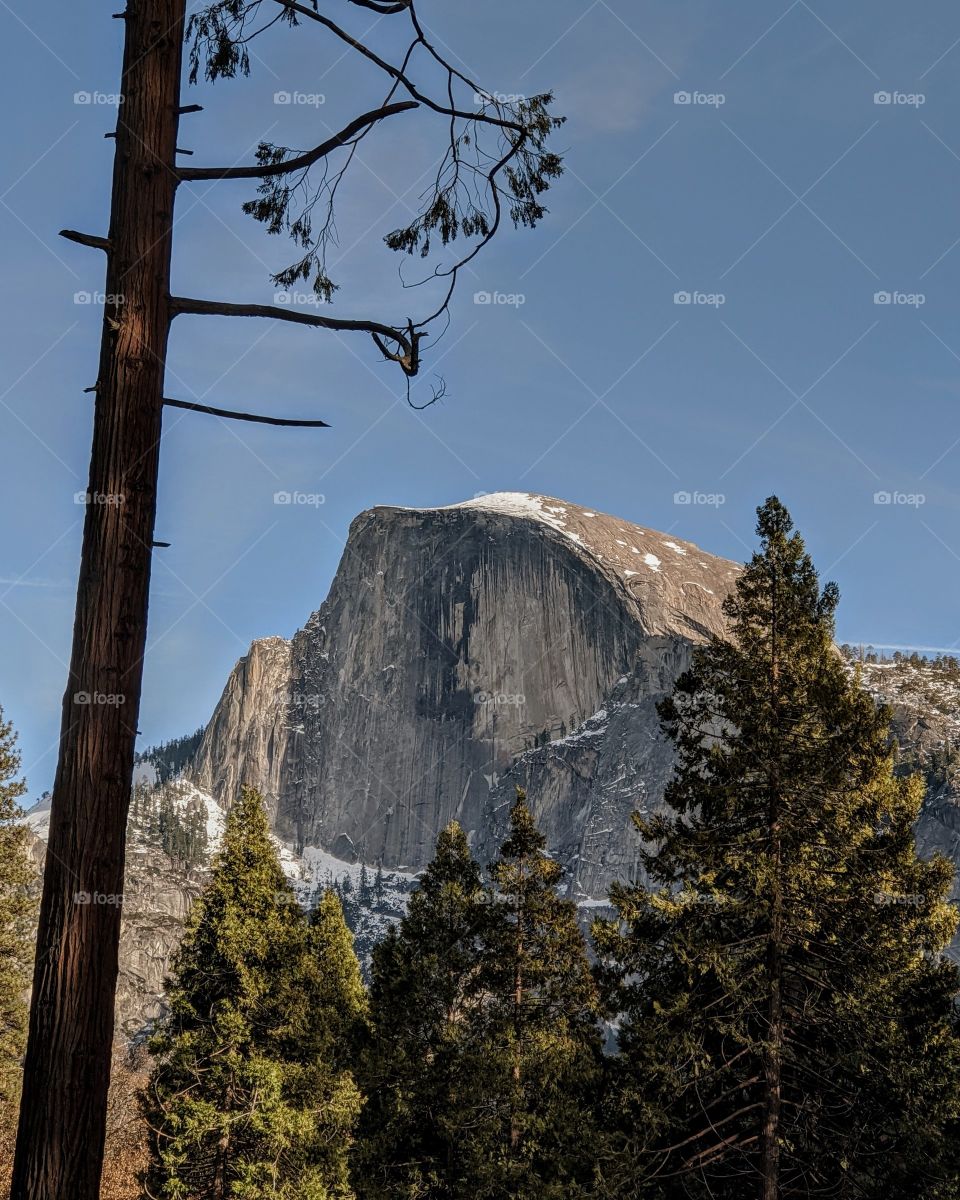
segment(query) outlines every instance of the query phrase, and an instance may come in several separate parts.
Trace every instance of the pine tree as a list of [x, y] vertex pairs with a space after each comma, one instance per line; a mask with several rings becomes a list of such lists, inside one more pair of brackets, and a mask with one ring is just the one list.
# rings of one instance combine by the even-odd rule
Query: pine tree
[[660, 714], [677, 751], [676, 774], [665, 795], [673, 812], [636, 821], [647, 847], [640, 857], [653, 889], [641, 885], [614, 890], [620, 921], [597, 927], [597, 943], [609, 970], [614, 1007], [621, 1012], [620, 1156], [609, 1195], [770, 1199], [806, 1196], [926, 1198], [956, 1196], [956, 1124], [960, 1108], [960, 1058], [954, 1002], [958, 971], [940, 956], [956, 925], [946, 899], [953, 873], [945, 860], [921, 861], [911, 833], [923, 795], [920, 780], [894, 778], [888, 718], [850, 677], [833, 645], [836, 587], [819, 588], [816, 573], [784, 507], [773, 497], [759, 511], [760, 546], [725, 605], [732, 639], [701, 647]]
[[492, 1118], [468, 1143], [475, 1179], [473, 1197], [566, 1198], [590, 1193], [596, 1149], [596, 1130], [592, 1117], [601, 1059], [598, 994], [573, 903], [557, 896], [561, 868], [545, 851], [545, 838], [537, 828], [520, 788], [511, 813], [511, 829], [490, 872], [497, 897], [485, 947], [482, 975], [487, 1001], [482, 1013], [485, 1076], [483, 1090], [491, 1104]]
[[483, 935], [490, 917], [490, 897], [462, 830], [454, 822], [439, 834], [435, 858], [422, 875], [403, 919], [373, 950], [371, 995], [371, 1035], [363, 1056], [362, 1082], [368, 1098], [361, 1121], [356, 1154], [356, 1188], [364, 1199], [465, 1197], [473, 1195], [471, 1174], [462, 1149], [486, 1102], [474, 1085], [480, 1075], [480, 1046], [476, 1041], [477, 1012], [484, 1002], [479, 979]]
[[[160, 1200], [340, 1200], [351, 1196], [345, 1164], [360, 1104], [359, 1093], [345, 1066], [340, 1040], [360, 1009], [346, 943], [336, 926], [336, 915], [327, 904], [311, 929], [279, 865], [260, 796], [247, 789], [232, 808], [210, 882], [193, 908], [168, 991], [170, 1010], [150, 1044], [157, 1061], [144, 1102], [151, 1130], [151, 1160], [145, 1181], [148, 1194]], [[341, 952], [329, 970], [321, 954], [334, 947]]]
[[308, 992], [300, 1006], [310, 1018], [310, 1032], [320, 1040], [310, 1054], [344, 1071], [353, 1063], [366, 1030], [369, 1004], [359, 962], [355, 953], [353, 936], [345, 921], [342, 906], [335, 892], [329, 888], [321, 895], [310, 916], [308, 938], [313, 963]]
[[23, 813], [16, 802], [26, 793], [26, 782], [19, 777], [21, 756], [16, 748], [16, 734], [0, 708], [0, 1121], [5, 1126], [13, 1124], [20, 1085], [20, 1075], [26, 1038], [27, 1014], [26, 996], [29, 988], [33, 956], [32, 924], [35, 918], [37, 874], [28, 853], [28, 831], [18, 822]]

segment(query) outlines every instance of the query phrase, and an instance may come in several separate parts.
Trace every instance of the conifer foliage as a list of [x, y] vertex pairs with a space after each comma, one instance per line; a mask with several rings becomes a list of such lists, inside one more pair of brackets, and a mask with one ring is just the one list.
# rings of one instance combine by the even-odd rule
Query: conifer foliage
[[170, 1011], [150, 1044], [156, 1063], [144, 1100], [151, 1131], [151, 1163], [145, 1180], [148, 1195], [166, 1200], [339, 1200], [351, 1197], [346, 1160], [362, 1100], [349, 1068], [349, 1052], [365, 1010], [357, 965], [335, 901], [324, 899], [309, 926], [278, 863], [260, 796], [248, 789], [232, 807], [211, 881], [193, 909], [168, 992]]
[[493, 1147], [483, 1147], [477, 1162], [478, 1197], [570, 1197], [586, 1194], [591, 1183], [595, 1130], [590, 1116], [600, 1067], [599, 1000], [573, 903], [558, 896], [562, 869], [545, 851], [546, 840], [536, 826], [523, 790], [518, 788], [509, 832], [490, 873], [497, 897], [484, 962], [484, 980], [489, 1000], [484, 1012], [488, 1092], [497, 1098], [498, 1126], [493, 1129]]
[[522, 792], [512, 810], [510, 832], [486, 886], [462, 831], [455, 823], [444, 831], [407, 916], [374, 952], [372, 993], [372, 1034], [364, 1080], [369, 1097], [359, 1138], [357, 1191], [367, 1200], [394, 1197], [454, 1197], [475, 1200], [514, 1197], [569, 1197], [583, 1194], [592, 1172], [590, 1109], [600, 1061], [597, 995], [573, 905], [557, 896], [560, 868], [547, 854]]
[[960, 1108], [960, 1063], [955, 1011], [956, 968], [939, 956], [956, 924], [946, 901], [952, 873], [945, 860], [920, 861], [911, 834], [923, 791], [918, 781], [893, 777], [888, 715], [851, 681], [833, 645], [836, 587], [820, 589], [814, 568], [784, 506], [773, 497], [759, 511], [760, 546], [725, 605], [732, 639], [703, 646], [660, 713], [677, 752], [676, 775], [665, 796], [673, 813], [636, 820], [647, 848], [641, 859], [649, 882], [614, 891], [619, 920], [596, 930], [616, 1010], [622, 1012], [619, 1159], [609, 1171], [609, 1196], [730, 1197], [955, 1197], [955, 1125]]
[[20, 1085], [20, 1072], [26, 1037], [27, 1013], [26, 998], [32, 964], [32, 926], [36, 912], [37, 873], [30, 859], [27, 847], [28, 831], [17, 821], [22, 814], [17, 801], [26, 792], [26, 784], [20, 777], [20, 756], [16, 746], [16, 734], [0, 708], [0, 1121], [5, 1127], [12, 1123]]
[[359, 1132], [356, 1161], [357, 1190], [365, 1198], [469, 1196], [470, 1174], [462, 1150], [486, 1103], [477, 1089], [482, 1047], [477, 1035], [478, 1013], [483, 1004], [480, 966], [486, 930], [490, 920], [490, 897], [461, 827], [452, 822], [440, 833], [434, 859], [422, 875], [405, 917], [373, 951], [371, 992], [371, 1035], [363, 1057], [363, 1082], [367, 1098]]

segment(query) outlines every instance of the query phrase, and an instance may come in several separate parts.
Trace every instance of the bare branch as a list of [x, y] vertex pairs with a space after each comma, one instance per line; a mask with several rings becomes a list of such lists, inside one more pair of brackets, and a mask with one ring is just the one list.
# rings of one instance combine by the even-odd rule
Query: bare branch
[[470, 121], [478, 121], [522, 134], [524, 130], [521, 123], [472, 111], [460, 110], [438, 102], [419, 90], [404, 72], [381, 57], [326, 16], [296, 0], [271, 0], [291, 13], [314, 21], [322, 25], [346, 44], [373, 63], [386, 74], [397, 81], [415, 99], [435, 112], [445, 116], [451, 116]]
[[286, 174], [305, 169], [344, 145], [359, 132], [390, 116], [419, 107], [418, 102], [411, 100], [395, 103], [363, 114], [352, 121], [338, 133], [313, 149], [293, 158], [246, 167], [202, 168], [181, 168], [177, 173], [180, 180], [184, 182], [208, 180], [254, 179]]
[[410, 0], [394, 0], [390, 2], [386, 0], [348, 0], [353, 4], [373, 11], [383, 15], [391, 15], [408, 10], [411, 6]]
[[245, 413], [164, 397], [163, 405], [216, 416], [223, 418], [282, 427], [304, 427], [331, 428], [327, 422], [320, 420], [309, 420], [276, 418], [262, 415]]
[[67, 240], [92, 248], [98, 249], [108, 252], [111, 246], [109, 239], [72, 230], [65, 229], [59, 231], [59, 235]]
[[408, 343], [406, 337], [397, 330], [381, 323], [328, 317], [289, 310], [279, 306], [214, 301], [183, 297], [171, 297], [171, 310], [175, 314], [263, 317], [328, 329], [371, 333], [404, 346]]

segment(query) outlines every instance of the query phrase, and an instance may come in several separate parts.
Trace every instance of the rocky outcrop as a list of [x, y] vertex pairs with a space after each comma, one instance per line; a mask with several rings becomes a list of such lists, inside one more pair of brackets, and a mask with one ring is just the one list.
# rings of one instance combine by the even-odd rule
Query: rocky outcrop
[[201, 745], [199, 785], [228, 805], [240, 783], [257, 784], [268, 798], [277, 834], [299, 850], [316, 845], [338, 856], [415, 870], [429, 862], [437, 833], [451, 818], [461, 821], [482, 857], [496, 844], [514, 782], [526, 782], [553, 850], [568, 867], [571, 893], [597, 897], [634, 862], [628, 814], [637, 803], [657, 804], [669, 770], [669, 752], [659, 740], [654, 705], [689, 659], [691, 646], [723, 628], [721, 604], [736, 578], [737, 564], [706, 554], [691, 544], [564, 502], [522, 493], [500, 493], [443, 509], [374, 508], [356, 518], [328, 598], [290, 642], [256, 643], [233, 672]]
[[493, 858], [507, 831], [509, 809], [517, 786], [525, 788], [535, 817], [547, 837], [552, 851], [566, 867], [566, 895], [579, 902], [606, 896], [612, 881], [643, 878], [637, 859], [639, 841], [631, 817], [636, 809], [646, 813], [659, 808], [674, 765], [672, 748], [662, 734], [656, 706], [671, 690], [676, 677], [690, 665], [692, 643], [679, 637], [656, 637], [647, 639], [639, 649], [634, 669], [616, 684], [602, 708], [571, 735], [521, 755], [493, 792], [493, 816], [478, 852], [484, 861]]
[[279, 792], [289, 730], [291, 666], [290, 642], [277, 636], [256, 640], [232, 671], [212, 719], [206, 729], [195, 760], [195, 768], [207, 791], [220, 797], [234, 797], [242, 786], [250, 784], [259, 788], [266, 797], [275, 798]]
[[164, 989], [172, 958], [181, 941], [187, 917], [207, 878], [206, 871], [186, 871], [172, 863], [160, 851], [133, 844], [128, 850], [124, 884], [123, 915], [119, 955], [120, 965], [116, 1002], [116, 1029], [127, 1041], [141, 1038], [164, 1009]]

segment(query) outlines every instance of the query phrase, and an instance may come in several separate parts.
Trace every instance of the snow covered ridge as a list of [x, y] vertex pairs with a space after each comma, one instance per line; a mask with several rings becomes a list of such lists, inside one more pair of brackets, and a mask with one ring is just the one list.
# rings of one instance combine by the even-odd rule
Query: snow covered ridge
[[649, 582], [653, 576], [664, 574], [671, 576], [680, 588], [692, 586], [711, 595], [717, 593], [700, 574], [707, 570], [721, 586], [720, 600], [731, 589], [742, 565], [707, 553], [692, 543], [668, 537], [658, 532], [626, 522], [621, 519], [554, 498], [528, 492], [497, 492], [479, 495], [455, 504], [422, 509], [407, 509], [414, 512], [475, 511], [494, 513], [538, 522], [558, 532], [588, 553], [596, 560], [617, 572], [632, 586], [632, 581]]

